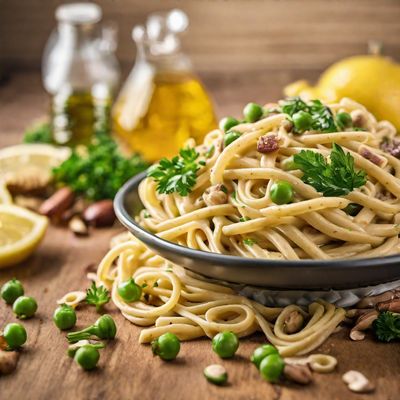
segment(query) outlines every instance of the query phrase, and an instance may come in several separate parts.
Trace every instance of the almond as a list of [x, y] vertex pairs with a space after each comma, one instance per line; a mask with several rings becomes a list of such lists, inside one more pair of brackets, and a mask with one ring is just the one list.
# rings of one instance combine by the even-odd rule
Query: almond
[[113, 203], [112, 200], [103, 200], [96, 202], [91, 205], [84, 210], [83, 214], [83, 218], [88, 224], [93, 226], [100, 227], [110, 226], [114, 223], [115, 219], [115, 215], [113, 207]]
[[39, 209], [39, 213], [47, 216], [51, 218], [56, 217], [60, 217], [64, 211], [71, 207], [75, 200], [75, 196], [71, 189], [67, 187], [63, 187], [54, 193], [53, 195], [43, 202]]

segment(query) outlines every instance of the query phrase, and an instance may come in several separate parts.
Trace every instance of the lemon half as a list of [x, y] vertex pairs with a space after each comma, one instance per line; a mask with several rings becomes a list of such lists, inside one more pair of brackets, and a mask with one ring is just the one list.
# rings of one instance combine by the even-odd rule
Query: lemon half
[[37, 247], [45, 234], [48, 224], [48, 220], [46, 217], [39, 215], [24, 208], [9, 204], [0, 204], [0, 268], [10, 266], [19, 263], [28, 257]]

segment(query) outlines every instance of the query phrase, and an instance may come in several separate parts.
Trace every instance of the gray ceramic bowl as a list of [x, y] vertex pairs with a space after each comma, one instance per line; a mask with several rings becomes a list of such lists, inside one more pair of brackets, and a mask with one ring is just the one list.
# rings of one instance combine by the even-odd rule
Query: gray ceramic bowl
[[150, 248], [165, 258], [192, 271], [212, 278], [234, 283], [238, 283], [276, 289], [301, 289], [305, 290], [318, 289], [343, 289], [361, 287], [394, 281], [400, 279], [400, 254], [386, 257], [350, 260], [343, 259], [326, 261], [310, 260], [291, 261], [260, 259], [251, 259], [235, 256], [224, 255], [196, 250], [184, 247], [162, 239], [149, 232], [136, 223], [133, 216], [137, 214], [143, 207], [138, 194], [138, 185], [145, 176], [145, 172], [131, 179], [120, 189], [114, 200], [114, 209], [119, 220], [132, 234], [143, 242]]

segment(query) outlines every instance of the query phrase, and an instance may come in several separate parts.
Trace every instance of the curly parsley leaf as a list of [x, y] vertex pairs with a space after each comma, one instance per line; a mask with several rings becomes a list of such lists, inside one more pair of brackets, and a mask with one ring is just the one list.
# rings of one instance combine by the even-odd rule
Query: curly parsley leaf
[[131, 177], [145, 170], [149, 165], [137, 154], [129, 158], [124, 157], [119, 151], [117, 143], [107, 134], [103, 133], [98, 133], [92, 143], [89, 145], [84, 153], [73, 150], [71, 156], [59, 166], [53, 170], [53, 175], [57, 184], [61, 186], [69, 186], [74, 192], [82, 195], [89, 200], [95, 201], [103, 199], [113, 199], [121, 186]]
[[313, 130], [327, 133], [332, 132], [337, 132], [338, 130], [332, 111], [319, 100], [313, 100], [307, 103], [303, 101], [300, 97], [294, 97], [288, 99], [284, 101], [280, 104], [282, 112], [288, 115], [290, 120], [296, 112], [302, 111], [306, 112], [310, 114], [312, 118], [311, 130]]
[[91, 288], [87, 289], [86, 296], [86, 300], [87, 304], [93, 305], [96, 307], [97, 313], [101, 311], [102, 307], [110, 301], [110, 294], [108, 290], [102, 286], [97, 287], [95, 283], [96, 282], [93, 282]]
[[354, 168], [354, 159], [350, 153], [345, 153], [341, 147], [334, 142], [330, 156], [330, 162], [329, 164], [321, 154], [310, 150], [303, 150], [294, 156], [294, 161], [298, 169], [302, 170], [304, 174], [302, 178], [303, 182], [312, 186], [319, 192], [323, 193], [325, 197], [340, 196], [344, 196], [351, 192], [356, 188], [363, 186], [366, 182], [366, 175], [365, 171], [356, 171]]
[[400, 339], [400, 315], [391, 312], [388, 311], [380, 313], [380, 314], [373, 324], [373, 328], [376, 336], [380, 341], [387, 342], [397, 339]]
[[199, 164], [195, 162], [199, 156], [195, 149], [191, 148], [184, 149], [180, 149], [179, 156], [176, 156], [170, 160], [166, 158], [161, 159], [159, 163], [149, 168], [147, 176], [153, 178], [158, 183], [157, 188], [157, 192], [168, 194], [176, 192], [182, 196], [187, 196], [191, 191], [196, 182], [197, 176], [197, 172], [200, 168]]

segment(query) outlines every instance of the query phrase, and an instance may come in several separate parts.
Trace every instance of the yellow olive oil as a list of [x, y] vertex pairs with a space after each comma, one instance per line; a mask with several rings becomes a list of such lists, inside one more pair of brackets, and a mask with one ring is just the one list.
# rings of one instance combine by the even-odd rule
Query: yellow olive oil
[[54, 142], [63, 145], [74, 146], [82, 144], [86, 145], [89, 144], [93, 136], [97, 132], [109, 132], [111, 121], [110, 112], [111, 102], [111, 98], [109, 94], [104, 91], [92, 91], [93, 92], [86, 91], [60, 92], [53, 96], [51, 104], [52, 128]]
[[133, 152], [140, 152], [147, 161], [155, 161], [163, 157], [171, 157], [177, 154], [179, 150], [188, 138], [194, 138], [198, 144], [210, 130], [214, 129], [217, 125], [211, 101], [199, 80], [191, 74], [175, 72], [158, 72], [146, 82], [146, 78], [126, 87], [121, 94], [114, 107], [113, 114], [114, 129], [117, 135], [125, 141]]

